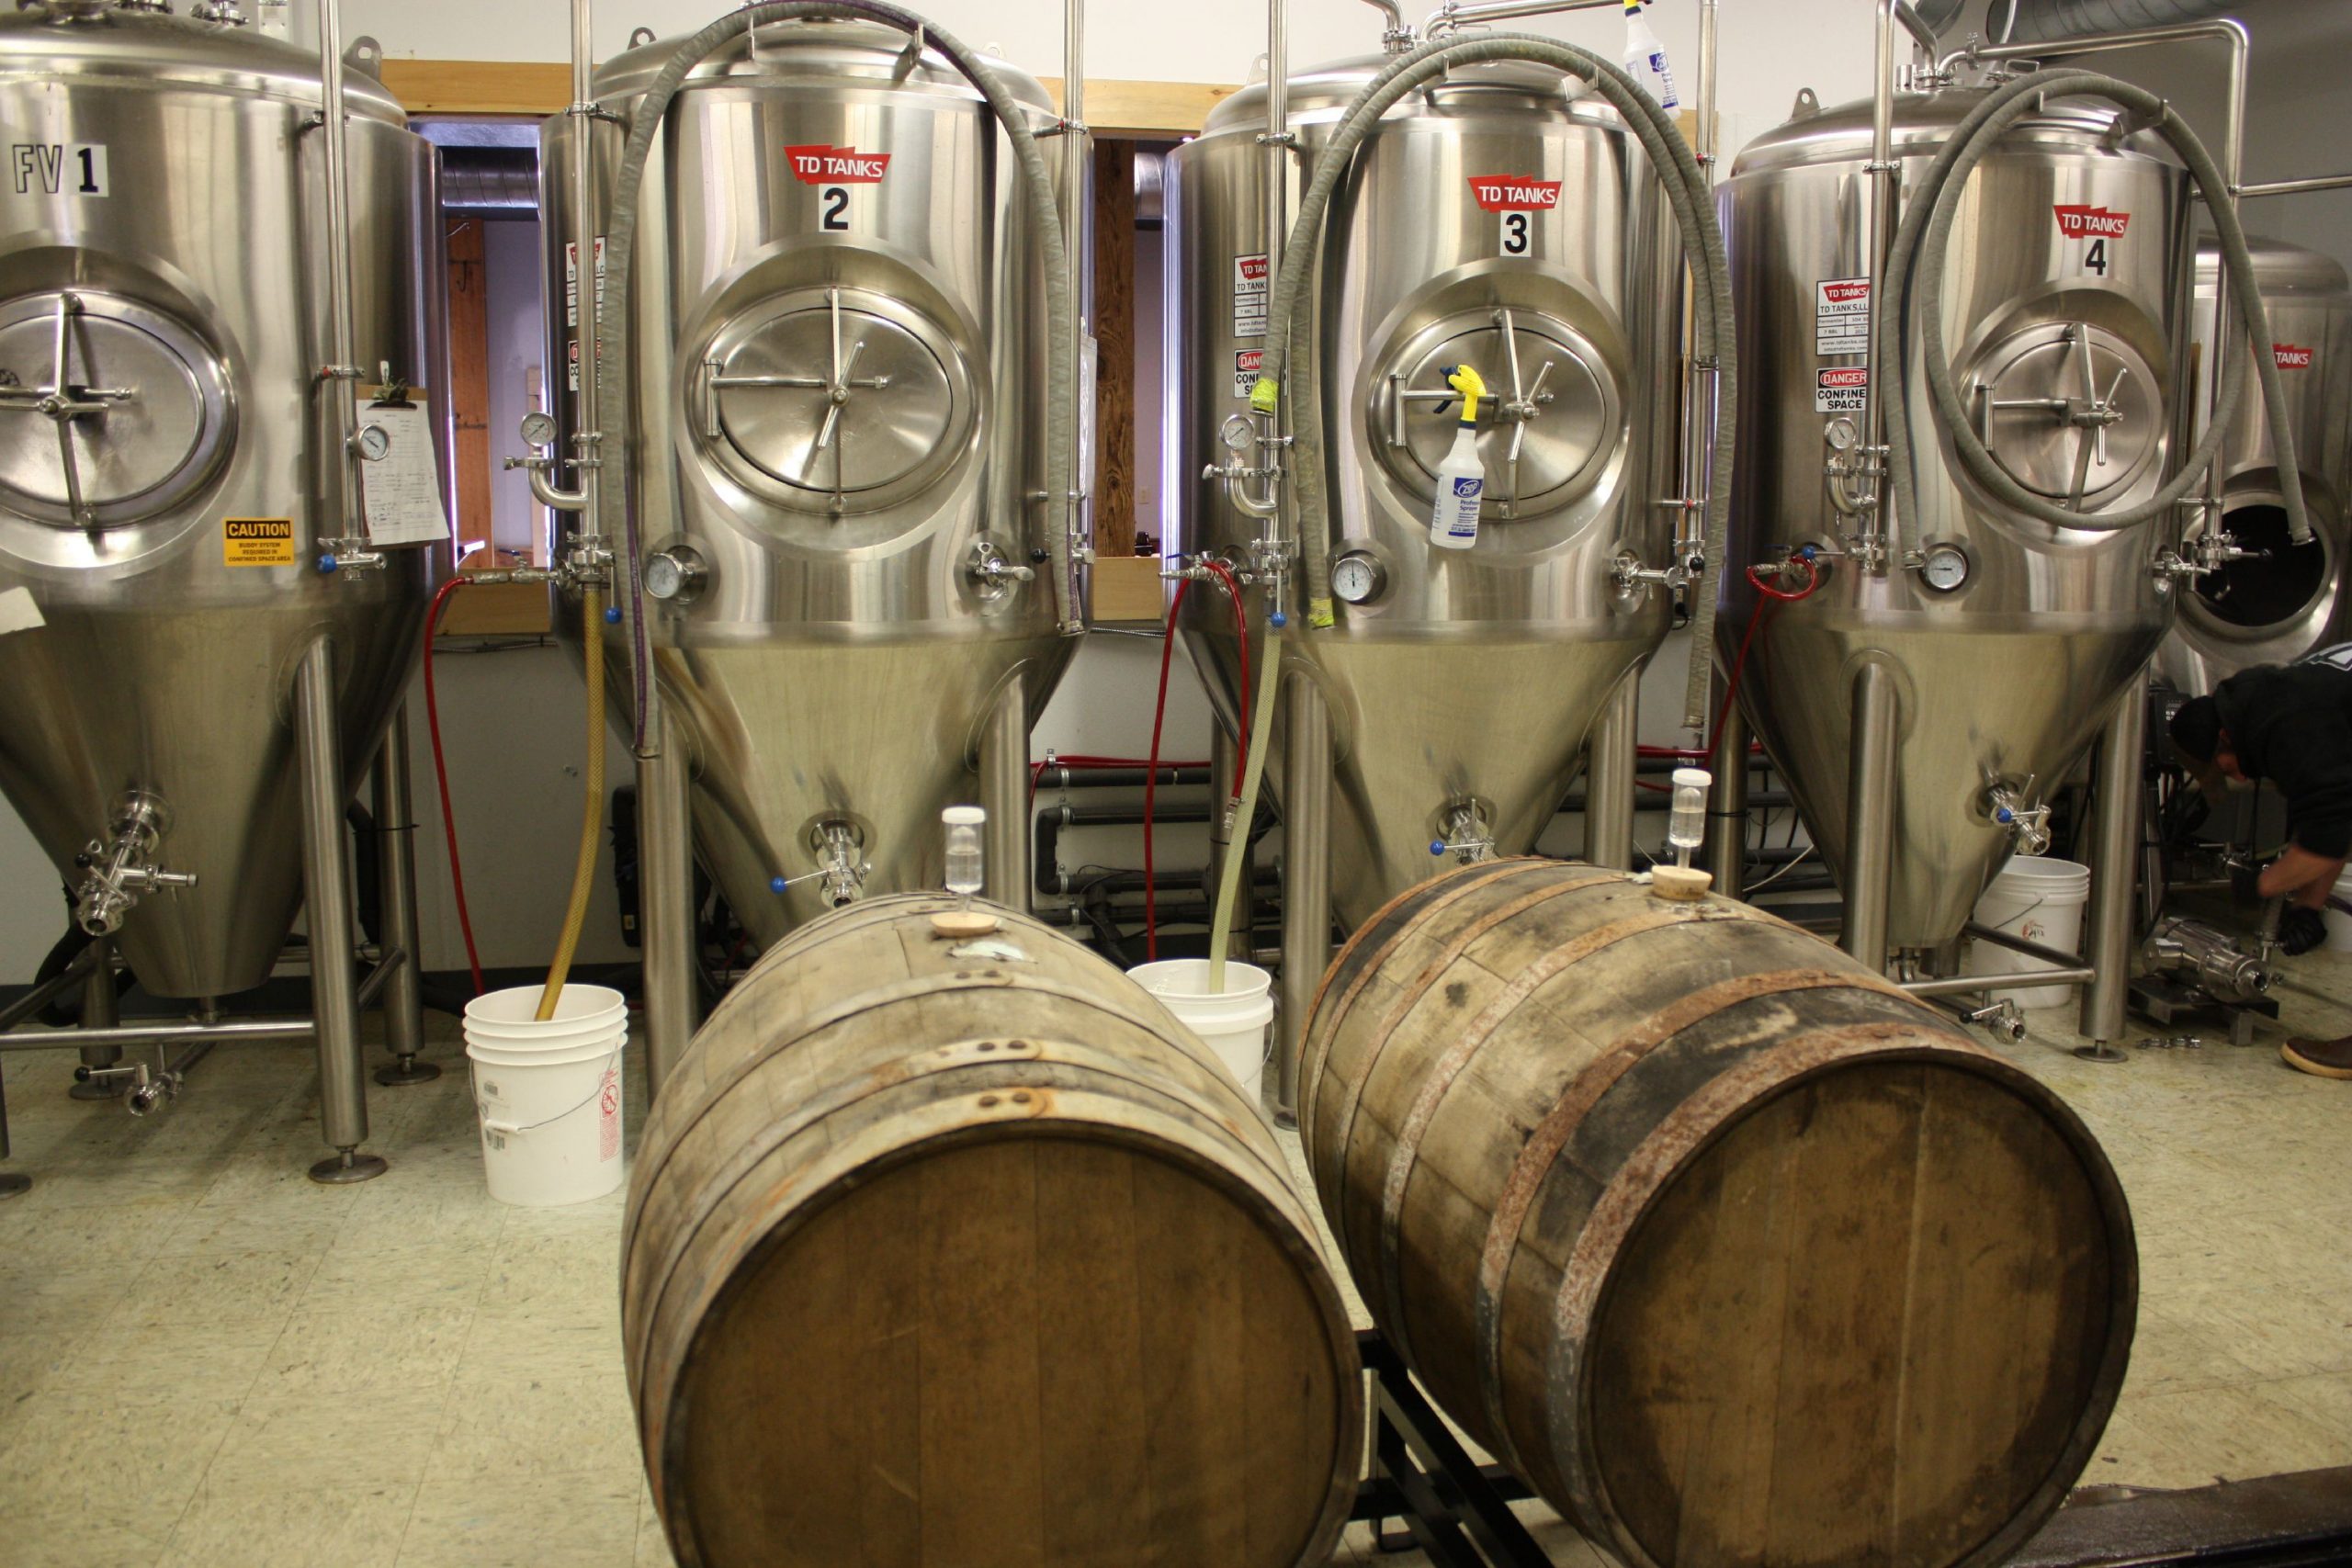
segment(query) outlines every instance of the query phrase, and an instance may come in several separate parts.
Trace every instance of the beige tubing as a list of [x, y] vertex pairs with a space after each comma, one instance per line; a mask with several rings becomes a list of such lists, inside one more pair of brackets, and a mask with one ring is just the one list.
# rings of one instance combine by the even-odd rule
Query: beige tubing
[[592, 583], [583, 591], [582, 606], [587, 719], [585, 782], [582, 823], [575, 872], [563, 925], [535, 1017], [541, 1021], [553, 1019], [584, 924], [598, 854], [605, 777], [605, 665], [602, 624], [602, 595], [599, 587]]

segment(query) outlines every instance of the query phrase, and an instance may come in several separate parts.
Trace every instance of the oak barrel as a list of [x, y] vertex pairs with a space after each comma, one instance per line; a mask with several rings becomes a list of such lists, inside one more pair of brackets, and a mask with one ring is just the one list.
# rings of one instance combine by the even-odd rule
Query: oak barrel
[[632, 1171], [622, 1267], [624, 1349], [653, 1498], [683, 1568], [922, 1568], [1150, 1562], [1286, 1567], [1329, 1560], [1351, 1501], [1363, 1448], [1363, 1380], [1345, 1310], [1314, 1236], [1312, 1214], [1265, 1120], [1203, 1045], [1141, 988], [1073, 941], [1010, 912], [991, 937], [945, 939], [931, 922], [955, 901], [928, 895], [874, 898], [810, 924], [771, 950], [717, 1008], [659, 1091]]
[[1358, 931], [1329, 971], [1309, 1025], [1298, 1089], [1302, 1138], [1331, 1227], [1372, 1315], [1445, 1411], [1594, 1539], [1634, 1564], [1961, 1564], [2002, 1561], [2057, 1506], [2091, 1456], [2122, 1382], [2137, 1303], [2137, 1262], [2129, 1213], [2109, 1164], [2078, 1119], [2043, 1085], [1826, 943], [1757, 909], [1712, 896], [1679, 902], [1622, 873], [1530, 858], [1465, 866], [1407, 892]]

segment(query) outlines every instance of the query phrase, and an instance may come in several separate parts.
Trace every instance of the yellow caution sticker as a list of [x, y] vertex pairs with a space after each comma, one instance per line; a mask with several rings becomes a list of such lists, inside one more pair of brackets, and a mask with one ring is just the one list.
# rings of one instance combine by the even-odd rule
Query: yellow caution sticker
[[231, 518], [224, 519], [223, 545], [225, 564], [230, 567], [280, 567], [295, 565], [294, 525], [292, 518]]

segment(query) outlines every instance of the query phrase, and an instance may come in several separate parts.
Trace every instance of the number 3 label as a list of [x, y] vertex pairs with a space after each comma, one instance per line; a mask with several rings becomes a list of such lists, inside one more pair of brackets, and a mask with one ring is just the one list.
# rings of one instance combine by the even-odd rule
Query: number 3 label
[[1528, 254], [1532, 247], [1529, 214], [1523, 211], [1508, 211], [1501, 215], [1501, 250], [1505, 255], [1521, 256]]
[[820, 188], [820, 230], [831, 231], [848, 231], [851, 226], [848, 216], [850, 191], [846, 186], [826, 186]]

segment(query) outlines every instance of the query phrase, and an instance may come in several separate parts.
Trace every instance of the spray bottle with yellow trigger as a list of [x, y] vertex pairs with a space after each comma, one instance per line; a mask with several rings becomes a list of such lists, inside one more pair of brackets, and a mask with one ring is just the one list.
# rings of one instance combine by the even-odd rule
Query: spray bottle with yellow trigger
[[1479, 400], [1487, 395], [1486, 386], [1476, 369], [1466, 365], [1445, 367], [1446, 382], [1463, 396], [1463, 407], [1453, 445], [1436, 470], [1436, 489], [1430, 532], [1431, 545], [1440, 548], [1468, 549], [1476, 540], [1483, 501], [1484, 468], [1476, 449], [1476, 418]]
[[1663, 45], [1641, 14], [1646, 0], [1624, 0], [1626, 37], [1623, 59], [1626, 70], [1663, 108], [1670, 110], [1679, 107], [1679, 98], [1671, 67]]

